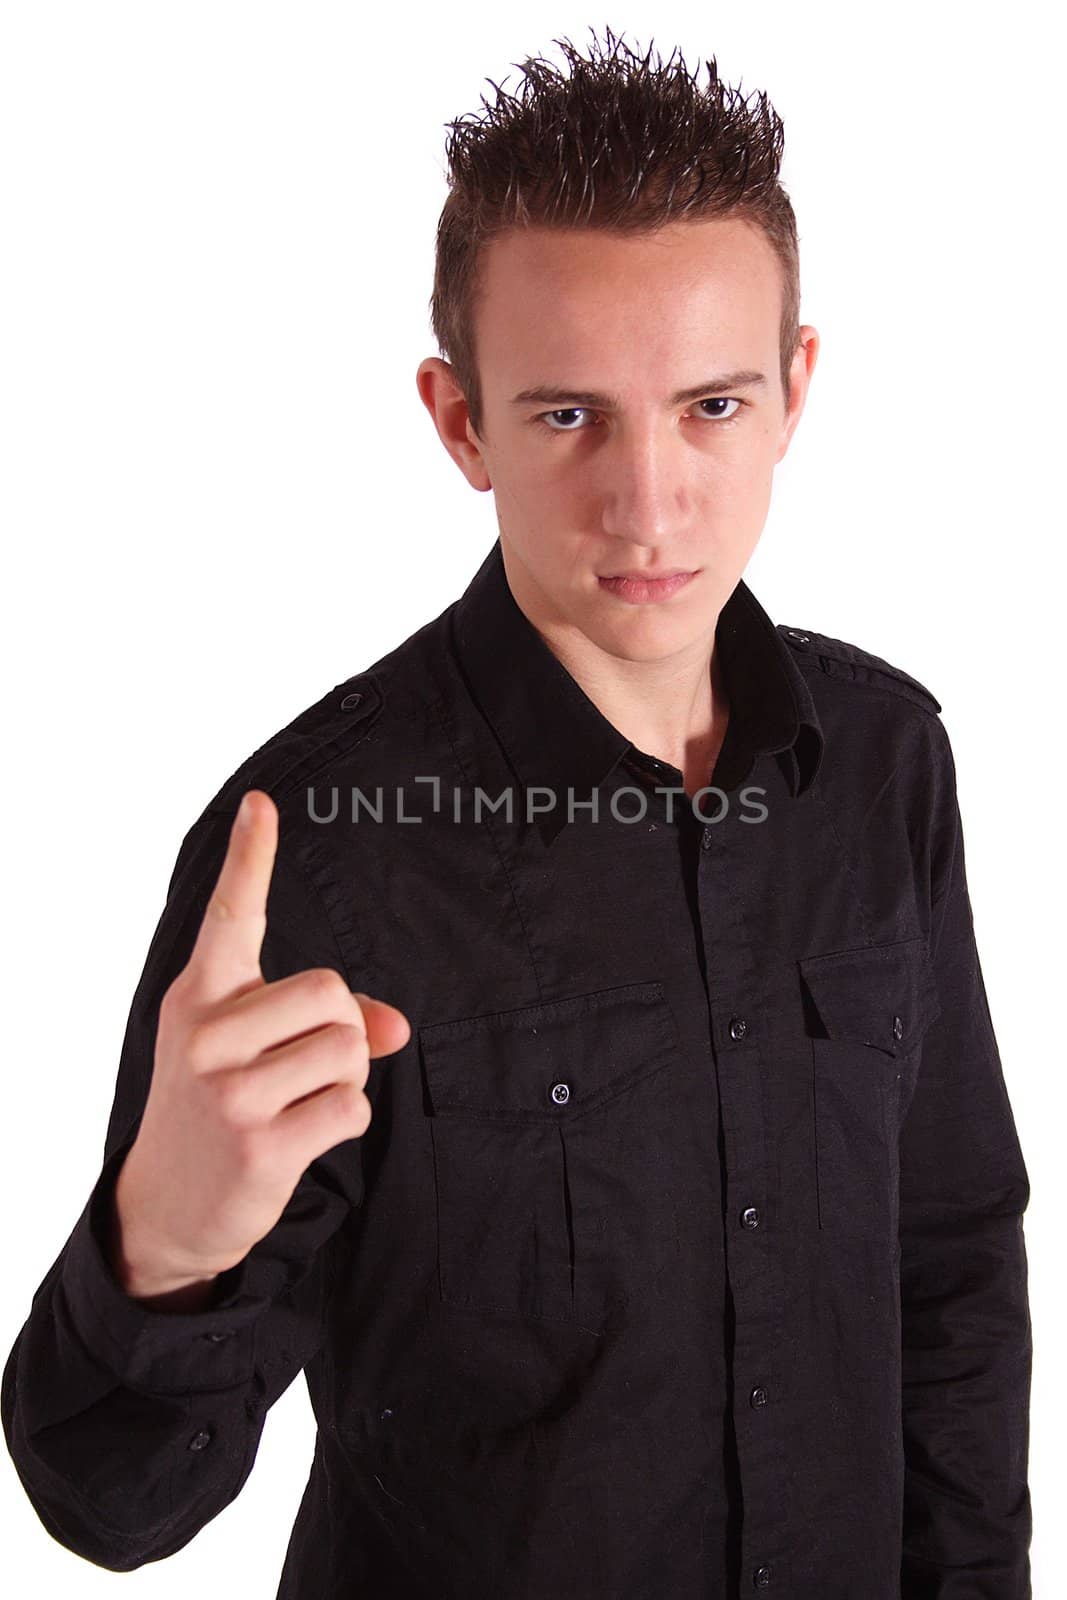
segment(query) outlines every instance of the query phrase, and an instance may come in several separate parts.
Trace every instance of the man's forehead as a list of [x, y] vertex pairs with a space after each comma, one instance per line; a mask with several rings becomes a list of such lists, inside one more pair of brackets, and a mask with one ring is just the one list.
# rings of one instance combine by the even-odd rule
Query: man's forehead
[[[636, 331], [646, 346], [675, 321], [687, 326], [693, 316], [716, 323], [731, 322], [779, 297], [781, 269], [770, 243], [757, 229], [712, 240], [701, 223], [688, 224], [676, 247], [660, 248], [664, 240], [589, 230], [510, 230], [486, 243], [479, 271], [478, 314], [508, 326], [514, 336], [551, 347], [554, 343], [579, 347], [586, 327], [624, 315], [631, 342]], [[540, 307], [531, 319], [530, 304], [536, 300]], [[641, 315], [641, 326], [635, 330], [631, 318]], [[554, 381], [555, 374], [544, 373], [544, 382]]]

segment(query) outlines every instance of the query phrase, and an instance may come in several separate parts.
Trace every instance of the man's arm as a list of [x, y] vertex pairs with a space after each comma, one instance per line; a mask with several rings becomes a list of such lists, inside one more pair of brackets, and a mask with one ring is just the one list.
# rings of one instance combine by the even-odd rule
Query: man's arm
[[938, 720], [930, 860], [932, 912], [929, 943], [941, 1008], [924, 1039], [916, 1087], [902, 1127], [900, 1213], [904, 1441], [906, 1465], [901, 1600], [1030, 1600], [1030, 1557], [1031, 1513], [1028, 1483], [1028, 1430], [1032, 1347], [1023, 1220], [1030, 1186], [1005, 1085], [975, 941], [953, 757], [944, 728]]
[[[360, 1142], [345, 1144], [346, 1189], [311, 1163], [277, 1224], [241, 1262], [215, 1279], [208, 1308], [191, 1312], [156, 1309], [125, 1294], [111, 1266], [110, 1239], [115, 1178], [139, 1125], [150, 1083], [160, 1001], [188, 958], [225, 853], [232, 816], [204, 814], [182, 846], [129, 1015], [100, 1175], [74, 1229], [33, 1297], [31, 1311], [4, 1366], [1, 1413], [8, 1447], [23, 1485], [44, 1526], [60, 1543], [97, 1565], [123, 1572], [174, 1553], [236, 1497], [252, 1469], [267, 1410], [321, 1346], [329, 1243], [361, 1198]], [[278, 843], [261, 964], [268, 982], [311, 966], [332, 966], [347, 976], [324, 911], [294, 851]]]

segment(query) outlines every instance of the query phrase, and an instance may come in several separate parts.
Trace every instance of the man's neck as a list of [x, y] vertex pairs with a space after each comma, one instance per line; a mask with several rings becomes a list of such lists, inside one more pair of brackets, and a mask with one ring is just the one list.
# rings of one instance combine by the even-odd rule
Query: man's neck
[[729, 705], [717, 650], [712, 642], [710, 657], [697, 653], [663, 662], [632, 662], [609, 656], [588, 642], [560, 636], [550, 636], [540, 629], [542, 638], [601, 713], [643, 752], [682, 771], [686, 792], [690, 794], [711, 782], [711, 774], [726, 733]]

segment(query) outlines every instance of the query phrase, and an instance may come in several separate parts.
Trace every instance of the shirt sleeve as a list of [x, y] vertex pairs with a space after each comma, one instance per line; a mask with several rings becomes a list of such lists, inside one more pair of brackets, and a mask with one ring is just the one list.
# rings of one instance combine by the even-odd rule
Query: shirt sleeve
[[1028, 1442], [1032, 1345], [1023, 1218], [1031, 1190], [1005, 1083], [975, 940], [953, 756], [943, 725], [936, 721], [938, 745], [930, 838], [931, 920], [929, 947], [941, 1010], [925, 1034], [915, 1089], [901, 1131], [900, 1208], [903, 1438], [906, 1465], [901, 1600], [1030, 1600]]
[[[267, 1411], [322, 1345], [331, 1243], [362, 1196], [359, 1142], [346, 1144], [345, 1161], [308, 1167], [276, 1226], [241, 1262], [218, 1278], [209, 1307], [189, 1314], [148, 1308], [125, 1294], [110, 1269], [106, 1252], [114, 1181], [140, 1123], [151, 1076], [160, 1002], [169, 984], [186, 963], [226, 850], [233, 815], [207, 811], [185, 837], [129, 1013], [100, 1174], [71, 1234], [37, 1290], [2, 1374], [2, 1418], [9, 1451], [28, 1496], [48, 1532], [68, 1549], [101, 1567], [124, 1572], [175, 1553], [236, 1497], [251, 1471]], [[313, 966], [334, 966], [352, 986], [320, 900], [286, 829], [283, 813], [260, 964], [268, 981]]]

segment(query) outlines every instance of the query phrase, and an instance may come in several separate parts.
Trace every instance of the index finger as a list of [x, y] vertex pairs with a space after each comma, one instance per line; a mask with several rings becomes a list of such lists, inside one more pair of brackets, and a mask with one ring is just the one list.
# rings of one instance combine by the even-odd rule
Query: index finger
[[205, 911], [189, 961], [199, 991], [209, 1000], [222, 999], [239, 988], [262, 978], [259, 959], [266, 928], [266, 906], [278, 843], [278, 811], [267, 792], [254, 789], [247, 791], [232, 823], [226, 855]]

